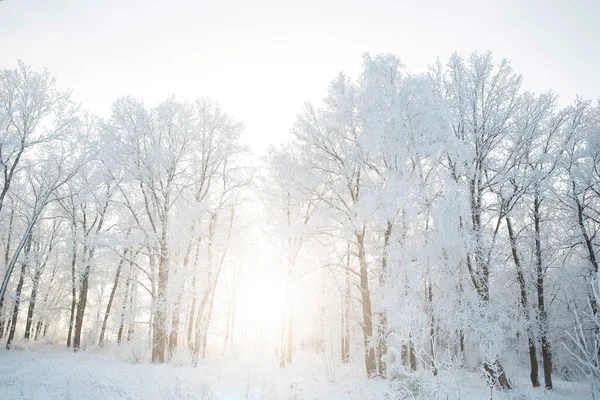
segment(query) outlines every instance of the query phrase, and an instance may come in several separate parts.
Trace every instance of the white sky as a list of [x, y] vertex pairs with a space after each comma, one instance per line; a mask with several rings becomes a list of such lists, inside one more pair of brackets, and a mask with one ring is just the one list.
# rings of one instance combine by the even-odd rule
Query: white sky
[[181, 99], [194, 99], [200, 96], [208, 96], [220, 102], [225, 110], [247, 124], [246, 139], [257, 152], [285, 136], [305, 101], [322, 99], [330, 82], [340, 70], [355, 78], [360, 69], [362, 53], [394, 53], [413, 72], [421, 72], [439, 56], [444, 62], [454, 50], [466, 55], [475, 50], [492, 50], [498, 60], [503, 57], [512, 60], [514, 69], [524, 75], [526, 88], [537, 92], [551, 90], [560, 95], [561, 105], [568, 104], [576, 94], [593, 99], [600, 97], [600, 0], [421, 1], [309, 0], [298, 2], [255, 0], [251, 1], [157, 0], [0, 0], [0, 68], [13, 68], [19, 58], [36, 69], [46, 67], [58, 78], [59, 86], [72, 88], [76, 99], [93, 112], [108, 116], [111, 103], [120, 95], [133, 94], [151, 105], [175, 93]]

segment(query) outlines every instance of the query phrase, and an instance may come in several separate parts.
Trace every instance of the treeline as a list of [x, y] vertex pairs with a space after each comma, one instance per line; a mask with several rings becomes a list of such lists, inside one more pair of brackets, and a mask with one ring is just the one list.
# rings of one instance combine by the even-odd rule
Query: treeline
[[272, 196], [271, 204], [280, 203], [278, 221], [287, 221], [290, 272], [294, 270], [301, 243], [310, 241], [308, 254], [320, 243], [326, 243], [326, 256], [319, 263], [333, 265], [330, 283], [338, 286], [338, 308], [330, 314], [338, 322], [330, 327], [341, 338], [328, 344], [342, 361], [348, 360], [350, 325], [358, 326], [363, 342], [365, 369], [369, 376], [398, 376], [419, 370], [433, 373], [457, 365], [482, 370], [492, 386], [512, 387], [502, 362], [529, 367], [532, 386], [552, 387], [553, 373], [569, 379], [579, 375], [579, 368], [598, 379], [599, 330], [598, 317], [598, 262], [600, 219], [600, 105], [580, 98], [561, 110], [553, 93], [535, 94], [522, 89], [522, 79], [505, 60], [495, 64], [490, 53], [475, 53], [466, 58], [454, 54], [447, 63], [435, 62], [426, 74], [408, 74], [394, 55], [364, 56], [362, 73], [356, 80], [341, 74], [332, 82], [321, 107], [307, 104], [292, 129], [293, 140], [270, 151], [267, 161], [277, 194]]
[[[131, 96], [115, 100], [110, 117], [100, 118], [83, 112], [46, 72], [37, 73], [22, 63], [0, 72], [0, 235], [4, 262], [0, 301], [0, 334], [9, 349], [14, 339], [37, 340], [47, 335], [73, 348], [129, 341], [134, 336], [150, 343], [152, 362], [168, 362], [179, 350], [189, 354], [194, 365], [206, 354], [210, 334], [227, 350], [237, 329], [235, 293], [241, 271], [233, 267], [257, 224], [274, 245], [290, 292], [301, 281], [320, 293], [314, 306], [312, 333], [299, 330], [295, 319], [304, 297], [286, 298], [277, 351], [281, 368], [294, 361], [293, 353], [308, 346], [325, 357], [329, 366], [362, 358], [369, 376], [396, 377], [460, 367], [483, 370], [491, 386], [512, 387], [505, 365], [527, 365], [532, 385], [552, 388], [552, 374], [570, 379], [579, 376], [579, 367], [591, 377], [599, 377], [600, 336], [598, 270], [600, 215], [600, 105], [578, 98], [568, 108], [558, 108], [555, 94], [533, 94], [522, 89], [522, 79], [505, 60], [495, 65], [490, 54], [473, 54], [466, 59], [454, 54], [447, 63], [435, 62], [427, 74], [408, 74], [394, 55], [364, 56], [362, 73], [355, 80], [341, 74], [332, 82], [321, 106], [307, 104], [298, 116], [289, 142], [270, 148], [255, 171], [249, 152], [239, 141], [244, 126], [206, 98], [190, 103], [171, 98], [150, 109]], [[213, 332], [215, 306], [224, 305], [218, 335]]]
[[[152, 362], [165, 362], [185, 342], [195, 365], [199, 356], [205, 353], [216, 289], [223, 268], [243, 197], [242, 190], [250, 181], [250, 170], [240, 163], [248, 150], [238, 142], [244, 125], [222, 111], [218, 105], [205, 98], [189, 104], [171, 98], [150, 109], [133, 97], [120, 98], [113, 104], [111, 117], [103, 119], [84, 113], [71, 101], [70, 92], [61, 92], [48, 72], [38, 73], [20, 62], [15, 69], [2, 71], [0, 75], [0, 124], [2, 131], [0, 150], [3, 184], [0, 206], [5, 265], [1, 292], [0, 337], [5, 337], [8, 350], [19, 328], [25, 340], [36, 340], [51, 331], [55, 338], [62, 337], [67, 347], [81, 348], [85, 340], [90, 344], [104, 345], [108, 337], [117, 342], [128, 341], [136, 330], [144, 330], [152, 347]], [[90, 300], [96, 315], [90, 315]]]

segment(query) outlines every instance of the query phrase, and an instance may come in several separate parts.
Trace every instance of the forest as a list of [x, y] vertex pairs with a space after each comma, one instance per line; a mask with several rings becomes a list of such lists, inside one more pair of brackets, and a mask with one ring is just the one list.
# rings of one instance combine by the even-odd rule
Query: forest
[[[288, 131], [262, 154], [253, 154], [243, 141], [244, 123], [222, 109], [216, 99], [183, 100], [174, 95], [154, 105], [132, 95], [114, 99], [109, 115], [93, 115], [47, 70], [34, 70], [21, 60], [0, 70], [0, 291], [0, 360], [41, 349], [87, 355], [119, 354], [135, 366], [165, 364], [183, 368], [201, 368], [210, 359], [261, 358], [276, 371], [300, 366], [322, 372], [325, 382], [337, 382], [352, 369], [354, 378], [377, 383], [388, 396], [363, 398], [461, 398], [461, 386], [447, 377], [468, 374], [486, 397], [506, 395], [520, 388], [558, 390], [556, 382], [572, 383], [589, 399], [600, 391], [600, 101], [578, 97], [562, 108], [554, 93], [533, 93], [523, 88], [523, 76], [487, 51], [433, 60], [427, 73], [412, 74], [394, 54], [363, 55], [360, 74], [334, 76], [321, 102], [307, 102]], [[285, 398], [262, 391], [252, 398]]]

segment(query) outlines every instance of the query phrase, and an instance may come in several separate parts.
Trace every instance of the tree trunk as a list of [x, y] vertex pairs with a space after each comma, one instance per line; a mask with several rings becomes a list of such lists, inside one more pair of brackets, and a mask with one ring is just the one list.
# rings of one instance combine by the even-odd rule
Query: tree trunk
[[349, 338], [350, 330], [350, 297], [351, 293], [350, 278], [350, 242], [348, 242], [347, 249], [347, 259], [345, 283], [345, 292], [342, 296], [342, 313], [341, 336], [341, 344], [342, 348], [341, 357], [343, 363], [349, 363], [350, 359], [350, 342]]
[[120, 344], [122, 340], [124, 330], [125, 320], [125, 315], [126, 315], [129, 290], [129, 278], [126, 282], [125, 293], [125, 297], [123, 301], [121, 312], [120, 321], [119, 327], [117, 335], [117, 343]]
[[193, 346], [191, 350], [192, 354], [192, 364], [195, 368], [198, 362], [203, 330], [202, 327], [202, 320], [203, 312], [210, 294], [211, 287], [210, 284], [203, 296], [202, 300], [197, 312], [196, 319], [195, 335], [194, 336]]
[[370, 378], [374, 377], [377, 373], [374, 346], [372, 342], [373, 338], [373, 327], [371, 303], [368, 280], [368, 268], [366, 260], [366, 255], [364, 245], [365, 228], [363, 228], [361, 233], [356, 234], [360, 267], [360, 284], [362, 304], [363, 314], [363, 333], [365, 352], [365, 363], [367, 375]]
[[3, 308], [4, 307], [0, 308], [0, 338], [1, 340], [4, 336], [5, 324], [4, 312]]
[[[578, 222], [587, 252], [591, 268], [590, 270], [589, 279], [590, 284], [598, 274], [599, 265], [594, 248], [593, 235], [591, 238], [584, 222], [584, 208], [576, 193], [575, 186], [575, 182], [573, 182], [572, 191], [573, 189], [573, 199], [576, 201]], [[594, 288], [588, 288], [588, 297], [593, 318], [598, 318], [598, 305], [596, 301], [596, 296], [594, 296]], [[594, 324], [593, 333], [595, 337], [600, 337], [600, 327], [598, 324]], [[598, 346], [597, 353], [597, 359], [600, 359], [600, 346]]]
[[412, 334], [410, 334], [410, 338], [408, 348], [409, 346], [409, 355], [408, 353], [409, 358], [409, 362], [410, 370], [414, 372], [415, 371], [417, 370], [417, 362], [415, 348], [412, 339]]
[[14, 340], [16, 325], [18, 318], [19, 308], [21, 299], [22, 289], [24, 281], [24, 277], [27, 265], [26, 262], [23, 262], [20, 273], [18, 284], [16, 290], [16, 294], [11, 323], [6, 348], [9, 351], [11, 343]]
[[[386, 369], [385, 356], [387, 352], [387, 335], [388, 331], [387, 322], [387, 313], [384, 306], [384, 308], [379, 314], [379, 319], [377, 339], [377, 352], [378, 374], [381, 377], [386, 378]], [[384, 235], [384, 241], [382, 259], [382, 268], [380, 278], [380, 285], [384, 294], [385, 294], [387, 267], [388, 249], [393, 226], [392, 222], [388, 220], [386, 229]]]
[[196, 277], [194, 273], [191, 284], [192, 288], [192, 301], [190, 306], [190, 310], [188, 319], [187, 340], [189, 350], [192, 352], [194, 351], [194, 343], [192, 339], [194, 331], [194, 319], [196, 303], [196, 295], [195, 291], [196, 287]]
[[[91, 269], [91, 255], [89, 260], [88, 258], [88, 263], [85, 268], [80, 291], [75, 318], [75, 325], [73, 343], [73, 347], [75, 351], [79, 350], [81, 346], [81, 339], [84, 315], [86, 306], [87, 299], [87, 295], [89, 283], [89, 277]], [[93, 255], [93, 250], [91, 252]]]
[[202, 358], [205, 358], [207, 353], [207, 339], [210, 325], [211, 321], [215, 295], [219, 273], [221, 271], [218, 271], [213, 287], [211, 291], [209, 306], [207, 314], [206, 322], [204, 327], [202, 347]]
[[194, 268], [191, 285], [192, 301], [190, 306], [190, 310], [188, 319], [187, 340], [189, 351], [194, 354], [194, 340], [193, 342], [195, 308], [197, 299], [196, 286], [196, 276], [199, 258], [201, 241], [199, 238], [196, 246], [194, 262], [193, 267]]
[[14, 340], [16, 325], [18, 317], [20, 303], [21, 299], [22, 289], [24, 282], [24, 277], [26, 272], [27, 264], [27, 259], [31, 248], [31, 244], [32, 240], [31, 234], [29, 233], [25, 249], [24, 257], [25, 259], [21, 267], [19, 279], [16, 290], [16, 294], [9, 334], [6, 346], [6, 349], [9, 350], [12, 341]]
[[73, 226], [72, 230], [73, 234], [73, 245], [71, 265], [71, 304], [69, 324], [67, 339], [67, 348], [71, 347], [73, 328], [74, 328], [76, 305], [77, 307], [77, 282], [76, 271], [77, 253], [76, 230], [76, 221], [72, 220]]
[[530, 377], [533, 387], [539, 387], [538, 368], [538, 363], [535, 339], [532, 327], [531, 322], [526, 285], [524, 274], [521, 265], [516, 245], [516, 239], [510, 218], [506, 216], [507, 227], [513, 260], [514, 261], [517, 273], [517, 279], [520, 289], [520, 300], [523, 310], [525, 318], [528, 343], [530, 366]]
[[500, 362], [496, 359], [493, 363], [484, 362], [484, 369], [486, 373], [489, 386], [491, 387], [496, 386], [500, 387], [502, 389], [512, 389], [507, 377]]
[[545, 307], [544, 284], [544, 276], [545, 272], [543, 268], [542, 258], [540, 226], [541, 220], [540, 209], [541, 201], [537, 192], [534, 194], [534, 216], [535, 238], [536, 271], [537, 277], [537, 290], [540, 330], [540, 336], [542, 348], [542, 355], [545, 385], [546, 389], [552, 389], [552, 359], [551, 348], [548, 336], [547, 312]]
[[158, 270], [158, 288], [157, 297], [155, 303], [153, 326], [152, 353], [152, 363], [165, 363], [165, 350], [167, 339], [166, 327], [168, 298], [167, 299], [168, 281], [168, 256], [166, 222], [163, 222], [163, 226], [160, 247], [160, 254]]
[[191, 252], [194, 240], [190, 238], [190, 241], [187, 247], [185, 256], [183, 264], [181, 282], [173, 310], [172, 315], [171, 326], [169, 335], [168, 346], [168, 355], [169, 361], [173, 355], [176, 350], [178, 342], [178, 336], [180, 321], [180, 311], [183, 294], [185, 287], [185, 279], [183, 279], [183, 275], [187, 269], [189, 261], [189, 257]]
[[124, 259], [127, 255], [129, 249], [125, 248], [123, 252], [123, 256], [120, 260], [116, 271], [114, 283], [110, 293], [109, 298], [103, 320], [99, 339], [99, 346], [102, 347], [105, 345], [104, 340], [107, 323], [110, 313], [115, 294], [118, 286], [119, 282], [120, 275]]
[[[135, 330], [135, 318], [136, 314], [137, 294], [137, 287], [135, 283], [136, 276], [136, 272], [133, 268], [131, 272], [132, 280], [130, 285], [129, 300], [129, 307], [127, 317], [127, 332], [126, 341], [130, 342]], [[130, 267], [134, 264], [132, 263]]]
[[35, 332], [34, 337], [34, 341], [37, 341], [41, 332], [42, 332], [43, 323], [42, 321], [38, 321], [36, 324]]
[[[8, 265], [10, 260], [10, 252], [12, 235], [12, 231], [14, 219], [15, 208], [14, 206], [11, 210], [9, 221], [7, 238], [6, 239], [5, 253], [4, 256], [5, 265]], [[4, 336], [6, 326], [5, 328], [4, 304], [0, 301], [0, 338], [1, 340]]]
[[25, 330], [24, 337], [25, 340], [30, 340], [32, 322], [35, 306], [38, 290], [40, 277], [41, 277], [42, 270], [41, 268], [36, 271], [34, 276], [33, 281], [29, 303]]
[[436, 362], [435, 351], [435, 319], [432, 298], [433, 300], [432, 287], [431, 282], [427, 282], [427, 295], [429, 304], [430, 322], [430, 333], [429, 331], [430, 339], [431, 363], [432, 370], [435, 377], [438, 373]]
[[[475, 178], [471, 180], [469, 189], [470, 193], [470, 202], [472, 225], [472, 233], [475, 237], [476, 248], [472, 259], [472, 255], [467, 252], [466, 259], [466, 265], [473, 285], [481, 303], [482, 320], [489, 306], [490, 297], [489, 293], [489, 269], [488, 260], [485, 259], [483, 251], [482, 236], [484, 230], [481, 223], [482, 205], [482, 195], [480, 171]], [[488, 383], [493, 382], [497, 383], [502, 389], [510, 389], [512, 388], [506, 376], [503, 368], [497, 356], [491, 361], [484, 361], [483, 365], [484, 369], [488, 375]], [[498, 218], [498, 228], [501, 220], [502, 213]]]

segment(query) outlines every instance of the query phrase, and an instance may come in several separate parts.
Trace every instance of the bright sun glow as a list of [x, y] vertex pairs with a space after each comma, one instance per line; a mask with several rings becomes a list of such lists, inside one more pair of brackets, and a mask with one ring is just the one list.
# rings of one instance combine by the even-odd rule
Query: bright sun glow
[[269, 349], [277, 345], [279, 339], [278, 334], [281, 328], [283, 319], [287, 312], [286, 306], [289, 302], [289, 294], [286, 290], [286, 281], [284, 275], [277, 271], [277, 266], [272, 266], [250, 268], [241, 281], [239, 289], [239, 300], [236, 321], [242, 330], [241, 335], [241, 341], [249, 346], [259, 349], [264, 346], [269, 346]]

